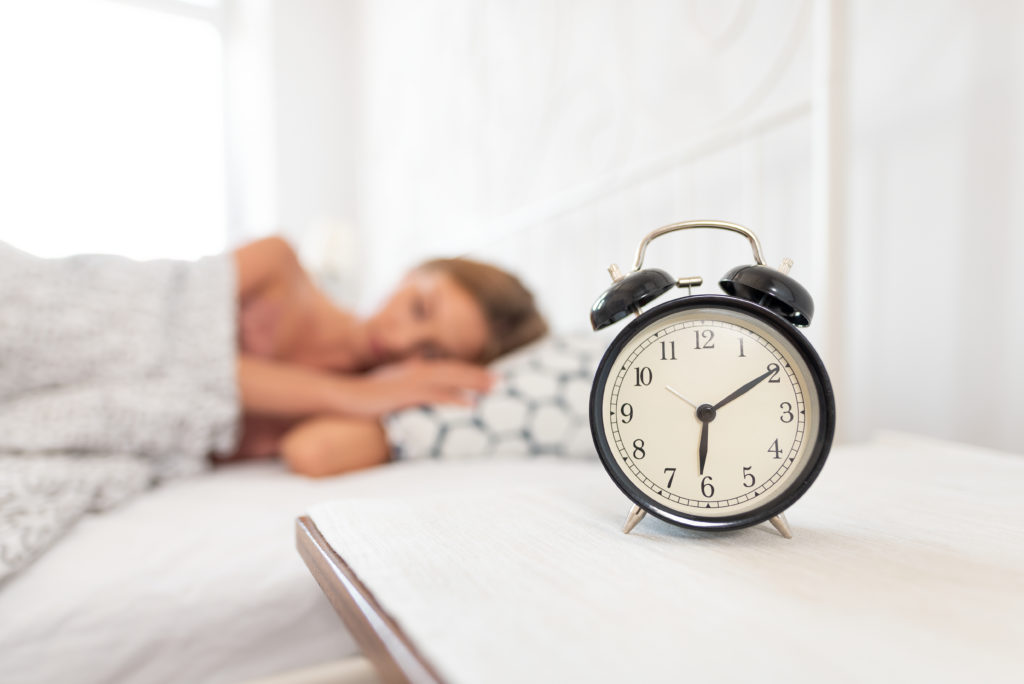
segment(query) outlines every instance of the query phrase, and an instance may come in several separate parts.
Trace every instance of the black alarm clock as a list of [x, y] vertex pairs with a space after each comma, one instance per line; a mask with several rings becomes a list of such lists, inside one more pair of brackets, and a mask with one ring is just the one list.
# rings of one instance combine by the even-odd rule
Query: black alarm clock
[[[833, 438], [836, 417], [833, 390], [822, 360], [798, 328], [810, 324], [814, 307], [810, 293], [787, 273], [793, 262], [787, 259], [778, 270], [766, 265], [757, 235], [745, 227], [724, 221], [702, 220], [669, 224], [646, 235], [638, 246], [633, 270], [624, 276], [614, 264], [608, 270], [615, 282], [591, 307], [591, 324], [597, 331], [633, 314], [635, 318], [616, 336], [600, 362], [590, 394], [590, 421], [594, 442], [605, 469], [622, 492], [634, 503], [622, 531], [629, 533], [647, 513], [685, 528], [728, 530], [770, 521], [786, 539], [792, 536], [783, 513], [806, 492], [824, 466]], [[703, 284], [700, 277], [674, 278], [661, 269], [641, 269], [649, 242], [670, 232], [699, 228], [727, 230], [747, 237], [757, 263], [733, 268], [719, 281], [724, 294], [692, 294], [692, 288]], [[691, 293], [644, 310], [649, 303], [678, 286]]]

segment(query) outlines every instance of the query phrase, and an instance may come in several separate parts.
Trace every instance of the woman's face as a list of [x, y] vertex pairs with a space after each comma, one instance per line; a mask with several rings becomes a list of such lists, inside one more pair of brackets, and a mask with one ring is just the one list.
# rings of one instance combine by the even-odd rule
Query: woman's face
[[365, 344], [373, 366], [414, 357], [477, 360], [487, 344], [489, 332], [484, 314], [476, 300], [449, 275], [441, 271], [417, 270], [409, 274], [379, 311], [365, 322]]

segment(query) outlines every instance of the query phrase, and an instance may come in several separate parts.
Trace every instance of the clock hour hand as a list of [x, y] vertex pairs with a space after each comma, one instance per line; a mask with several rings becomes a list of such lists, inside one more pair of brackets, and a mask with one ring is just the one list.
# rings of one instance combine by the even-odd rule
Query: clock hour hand
[[770, 370], [747, 383], [735, 391], [713, 406], [716, 411], [725, 405], [749, 391], [778, 370]]

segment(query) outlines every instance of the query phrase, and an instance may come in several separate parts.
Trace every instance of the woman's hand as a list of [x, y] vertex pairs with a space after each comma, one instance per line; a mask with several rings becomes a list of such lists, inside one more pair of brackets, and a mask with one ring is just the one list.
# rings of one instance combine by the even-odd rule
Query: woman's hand
[[473, 405], [475, 396], [487, 392], [494, 384], [494, 377], [484, 368], [479, 365], [453, 360], [410, 359], [381, 367], [365, 376], [357, 377], [357, 406], [351, 414], [369, 417], [378, 417], [407, 407], [435, 403], [441, 403], [468, 406]]

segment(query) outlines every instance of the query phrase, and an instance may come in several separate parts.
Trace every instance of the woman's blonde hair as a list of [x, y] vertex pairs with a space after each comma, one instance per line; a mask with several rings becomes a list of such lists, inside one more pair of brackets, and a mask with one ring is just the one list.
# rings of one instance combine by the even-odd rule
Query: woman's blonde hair
[[442, 272], [449, 276], [475, 299], [483, 311], [489, 330], [489, 338], [479, 360], [486, 363], [541, 337], [548, 332], [548, 326], [536, 307], [533, 295], [516, 277], [494, 266], [464, 258], [432, 259], [420, 265], [421, 270]]

